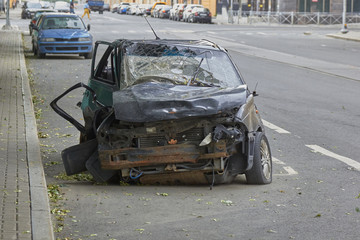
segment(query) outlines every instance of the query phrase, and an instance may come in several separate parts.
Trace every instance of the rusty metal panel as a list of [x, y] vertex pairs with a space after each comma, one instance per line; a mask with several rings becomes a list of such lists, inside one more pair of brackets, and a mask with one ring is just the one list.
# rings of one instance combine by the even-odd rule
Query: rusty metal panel
[[199, 146], [187, 144], [178, 144], [154, 147], [142, 148], [127, 148], [111, 150], [99, 150], [99, 158], [103, 169], [119, 169], [162, 164], [181, 163], [195, 163], [201, 159], [214, 159], [229, 156], [226, 150], [226, 142], [222, 140], [213, 145], [214, 153], [209, 153], [201, 154]]
[[200, 154], [199, 149], [194, 145], [190, 145], [182, 144], [180, 145], [171, 145], [155, 147], [147, 148], [127, 148], [112, 150], [99, 150], [99, 156], [101, 163], [102, 169], [118, 169], [152, 165], [170, 163], [180, 163], [182, 162], [195, 163], [198, 158]]

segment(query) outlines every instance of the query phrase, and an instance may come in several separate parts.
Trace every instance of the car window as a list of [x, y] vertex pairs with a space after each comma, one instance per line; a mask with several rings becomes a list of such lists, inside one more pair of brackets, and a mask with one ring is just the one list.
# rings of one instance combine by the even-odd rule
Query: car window
[[116, 80], [116, 75], [115, 77], [116, 72], [115, 63], [117, 55], [116, 52], [116, 48], [107, 44], [97, 44], [96, 47], [95, 51], [93, 76], [96, 80], [104, 82], [110, 84], [115, 84]]
[[63, 2], [55, 2], [55, 8], [54, 6], [55, 9], [64, 8], [69, 8], [70, 7], [69, 3]]
[[85, 27], [82, 21], [77, 17], [57, 17], [53, 16], [55, 17], [47, 17], [44, 21], [42, 25], [42, 29], [46, 30], [47, 29], [84, 29]]
[[40, 8], [41, 10], [42, 7], [40, 3], [32, 2], [28, 2], [27, 5], [28, 8]]
[[36, 12], [34, 16], [34, 18], [38, 18], [42, 13], [43, 15], [43, 12]]
[[193, 47], [181, 46], [168, 46], [137, 43], [126, 48], [122, 63], [122, 72], [124, 72], [121, 81], [127, 86], [131, 86], [147, 80], [159, 81], [159, 79], [181, 85], [187, 85], [190, 80], [196, 79], [202, 82], [223, 87], [236, 87], [243, 84], [240, 76], [226, 53], [219, 50], [211, 50]]

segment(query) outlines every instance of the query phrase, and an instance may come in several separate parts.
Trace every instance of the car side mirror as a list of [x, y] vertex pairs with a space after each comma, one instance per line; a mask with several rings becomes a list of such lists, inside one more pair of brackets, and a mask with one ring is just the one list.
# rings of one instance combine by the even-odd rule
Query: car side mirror
[[39, 31], [39, 30], [38, 26], [32, 23], [31, 27], [35, 30], [38, 31]]
[[90, 31], [90, 24], [87, 25], [87, 30]]

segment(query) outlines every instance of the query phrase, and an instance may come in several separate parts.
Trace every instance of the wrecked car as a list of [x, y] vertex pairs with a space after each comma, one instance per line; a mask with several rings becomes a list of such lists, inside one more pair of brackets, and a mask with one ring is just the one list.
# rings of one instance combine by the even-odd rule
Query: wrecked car
[[[98, 182], [106, 182], [115, 176], [121, 177], [122, 181], [137, 182], [148, 184], [207, 183], [214, 184], [231, 182], [239, 174], [245, 174], [248, 184], [269, 184], [272, 180], [272, 161], [270, 148], [260, 116], [254, 101], [255, 92], [250, 92], [239, 71], [225, 49], [208, 40], [191, 41], [187, 40], [130, 40], [122, 39], [112, 42], [96, 41], [88, 85], [81, 83], [74, 85], [52, 101], [51, 106], [58, 114], [73, 124], [80, 132], [80, 143], [63, 150], [62, 157], [67, 175], [75, 174], [88, 170]], [[81, 87], [86, 88], [80, 105], [83, 114], [84, 124], [80, 123], [58, 106], [58, 101], [70, 92]], [[100, 47], [106, 50], [99, 52]]]

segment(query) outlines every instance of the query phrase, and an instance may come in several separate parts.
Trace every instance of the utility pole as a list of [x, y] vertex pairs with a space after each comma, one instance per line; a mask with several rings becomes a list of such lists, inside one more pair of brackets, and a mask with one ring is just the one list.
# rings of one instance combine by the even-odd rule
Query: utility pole
[[342, 26], [343, 26], [341, 30], [341, 33], [345, 34], [349, 31], [348, 30], [346, 22], [346, 0], [343, 0], [343, 7], [342, 22]]
[[10, 20], [9, 14], [10, 8], [10, 0], [7, 1], [7, 5], [6, 20], [6, 24], [4, 28], [7, 29], [11, 29]]

